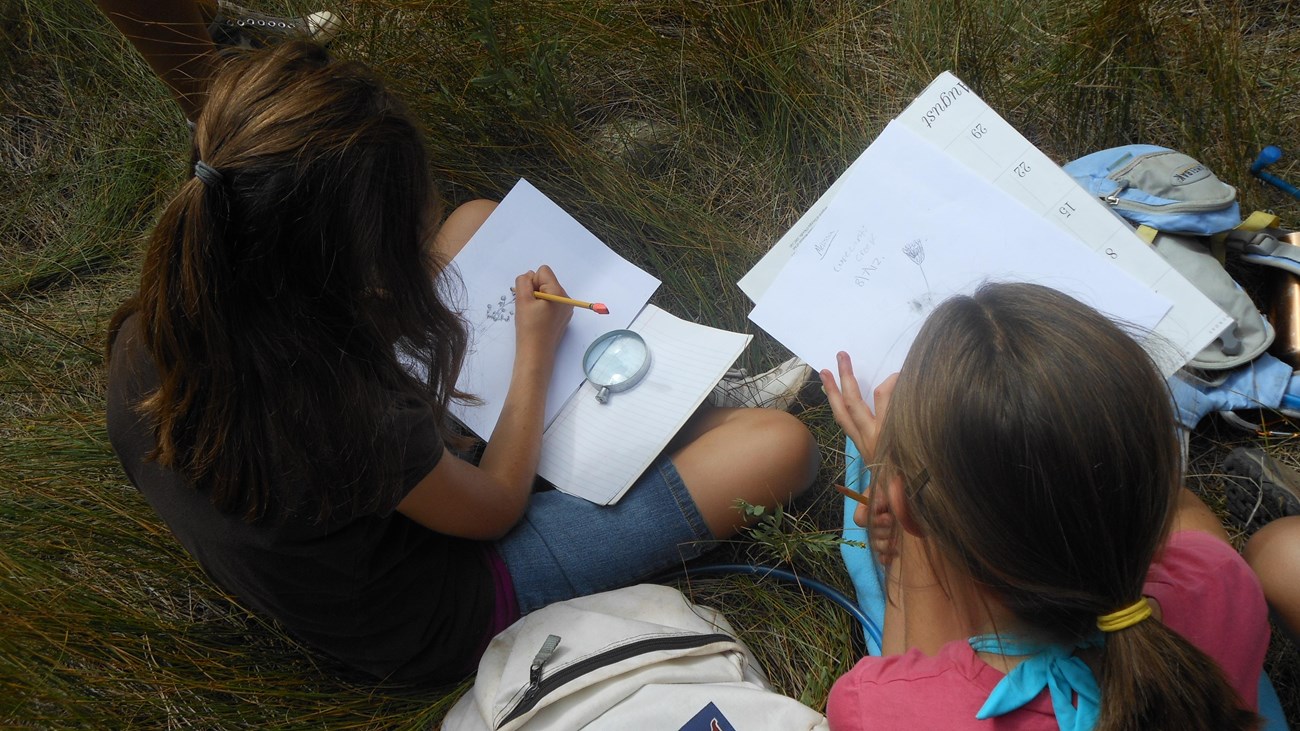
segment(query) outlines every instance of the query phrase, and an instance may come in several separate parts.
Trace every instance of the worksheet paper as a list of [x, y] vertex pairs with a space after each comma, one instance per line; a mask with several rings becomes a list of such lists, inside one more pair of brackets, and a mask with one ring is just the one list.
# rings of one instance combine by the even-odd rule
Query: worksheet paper
[[482, 439], [488, 439], [499, 418], [509, 384], [515, 357], [514, 295], [511, 291], [516, 275], [548, 264], [571, 297], [608, 305], [608, 316], [576, 308], [557, 351], [554, 373], [547, 395], [544, 423], [548, 425], [585, 379], [581, 361], [588, 345], [604, 332], [628, 327], [661, 282], [621, 257], [525, 180], [519, 180], [452, 262], [452, 275], [459, 275], [459, 285], [450, 277], [447, 295], [452, 307], [462, 313], [469, 327], [470, 343], [456, 387], [479, 398], [482, 405], [453, 404], [452, 414]]
[[[738, 357], [752, 337], [683, 321], [646, 302], [660, 282], [611, 250], [526, 181], [520, 180], [455, 258], [444, 286], [448, 300], [467, 320], [471, 342], [456, 386], [481, 398], [482, 405], [453, 404], [452, 413], [482, 439], [490, 438], [507, 392], [515, 354], [514, 297], [510, 290], [518, 274], [548, 263], [571, 296], [608, 305], [609, 316], [576, 309], [561, 341], [547, 397], [539, 474], [559, 490], [603, 505], [616, 503], [664, 449]], [[604, 332], [632, 328], [647, 342], [652, 360], [642, 381], [626, 391], [611, 393], [606, 404], [595, 401], [596, 388], [586, 382], [581, 360], [588, 346]], [[402, 356], [409, 370], [427, 375], [427, 367]]]
[[808, 235], [811, 229], [838, 194], [851, 172], [862, 165], [864, 156], [859, 156], [844, 174], [839, 177], [799, 219], [736, 284], [754, 303], [759, 300]]
[[545, 431], [538, 473], [559, 490], [602, 505], [615, 503], [650, 465], [701, 404], [750, 341], [753, 336], [707, 327], [678, 318], [653, 305], [648, 305], [630, 327], [644, 338], [651, 354], [651, 366], [641, 382], [627, 390], [610, 394], [605, 404], [596, 401], [597, 388], [586, 381]]
[[972, 292], [985, 281], [1018, 281], [1039, 283], [1063, 291], [1116, 319], [1152, 329], [1170, 310], [1169, 300], [1096, 253], [895, 120], [842, 178], [840, 189], [803, 236], [803, 240], [757, 302], [749, 318], [814, 368], [835, 370], [835, 355], [840, 349], [850, 353], [863, 394], [868, 394], [889, 374], [899, 369], [922, 322], [939, 303], [955, 294]]
[[[1154, 327], [1151, 353], [1169, 376], [1233, 324], [1232, 319], [1168, 263], [1105, 204], [1078, 185], [1073, 178], [1027, 140], [950, 72], [941, 73], [903, 112], [897, 121], [1070, 234], [1172, 302], [1170, 313]], [[1167, 349], [1172, 343], [1178, 352]]]
[[[1172, 308], [1152, 329], [1156, 335], [1145, 344], [1167, 376], [1179, 368], [1232, 324], [1230, 318], [1136, 235], [1130, 226], [1076, 183], [951, 73], [944, 72], [923, 91], [896, 120], [983, 180], [994, 185], [1169, 300]], [[839, 195], [846, 179], [866, 162], [861, 156], [737, 284], [755, 302], [759, 301], [831, 204]], [[989, 218], [978, 224], [1005, 230], [1006, 224]], [[897, 172], [877, 171], [877, 174], [901, 175]]]

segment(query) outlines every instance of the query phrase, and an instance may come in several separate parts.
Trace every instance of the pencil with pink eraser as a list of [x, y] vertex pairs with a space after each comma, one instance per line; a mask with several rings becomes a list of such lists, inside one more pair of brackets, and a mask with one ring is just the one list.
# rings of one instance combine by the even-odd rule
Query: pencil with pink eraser
[[593, 303], [534, 290], [533, 295], [539, 299], [591, 310], [599, 314], [605, 315], [609, 314], [609, 309], [604, 303]]

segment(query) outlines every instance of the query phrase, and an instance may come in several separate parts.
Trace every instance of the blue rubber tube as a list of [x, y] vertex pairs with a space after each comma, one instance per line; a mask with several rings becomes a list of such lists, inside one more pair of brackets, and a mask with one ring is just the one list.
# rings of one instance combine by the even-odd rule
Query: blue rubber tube
[[1250, 173], [1261, 180], [1274, 186], [1293, 197], [1300, 199], [1300, 189], [1294, 186], [1277, 176], [1264, 172], [1264, 168], [1276, 163], [1282, 159], [1283, 155], [1281, 148], [1275, 145], [1269, 145], [1264, 148], [1250, 167]]
[[799, 576], [787, 570], [771, 567], [746, 564], [716, 564], [692, 567], [688, 570], [675, 572], [662, 578], [688, 577], [701, 574], [728, 575], [751, 575], [760, 578], [770, 577], [793, 583], [800, 587], [812, 590], [826, 597], [849, 613], [863, 628], [867, 635], [880, 645], [882, 641], [881, 630], [854, 601], [842, 592], [822, 582]]
[[1284, 192], [1300, 200], [1300, 189], [1280, 178], [1270, 173], [1260, 172], [1255, 175], [1259, 179], [1270, 184]]

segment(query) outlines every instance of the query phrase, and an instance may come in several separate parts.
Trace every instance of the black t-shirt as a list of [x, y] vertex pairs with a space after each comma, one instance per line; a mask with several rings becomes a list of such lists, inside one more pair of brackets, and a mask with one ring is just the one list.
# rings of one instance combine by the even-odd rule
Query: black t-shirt
[[[374, 509], [350, 511], [347, 506], [335, 508], [326, 521], [290, 513], [251, 523], [216, 510], [208, 497], [180, 475], [145, 458], [156, 447], [152, 423], [135, 407], [158, 386], [157, 370], [143, 343], [137, 315], [125, 321], [114, 342], [109, 370], [107, 419], [110, 441], [129, 478], [214, 582], [280, 623], [295, 637], [359, 671], [401, 683], [435, 685], [458, 679], [471, 670], [495, 603], [485, 544], [432, 532], [394, 511], [397, 504], [437, 463], [444, 450], [435, 419], [427, 406], [395, 396], [389, 438], [408, 445], [400, 470], [404, 485]], [[346, 428], [344, 416], [333, 428]]]

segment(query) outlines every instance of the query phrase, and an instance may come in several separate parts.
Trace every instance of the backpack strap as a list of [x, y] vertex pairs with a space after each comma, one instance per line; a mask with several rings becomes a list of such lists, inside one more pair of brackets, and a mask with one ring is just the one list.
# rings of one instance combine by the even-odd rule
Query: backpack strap
[[1231, 230], [1213, 235], [1210, 240], [1210, 247], [1212, 253], [1221, 265], [1226, 263], [1226, 250], [1231, 247], [1226, 240], [1235, 232], [1241, 232], [1241, 234], [1251, 234], [1278, 227], [1280, 223], [1280, 218], [1273, 214], [1260, 211], [1255, 211]]
[[1233, 229], [1235, 230], [1255, 232], [1265, 229], [1279, 228], [1280, 223], [1280, 217], [1274, 214], [1262, 211], [1255, 211], [1248, 216], [1244, 221]]
[[1300, 247], [1285, 240], [1285, 232], [1278, 228], [1281, 219], [1274, 215], [1257, 211], [1237, 228], [1226, 233], [1224, 240], [1227, 247], [1239, 253], [1241, 260], [1250, 263], [1279, 268], [1300, 276]]
[[1227, 241], [1230, 248], [1244, 254], [1281, 258], [1300, 263], [1300, 247], [1280, 241], [1270, 234], [1263, 231], [1244, 235], [1236, 234], [1227, 237]]

